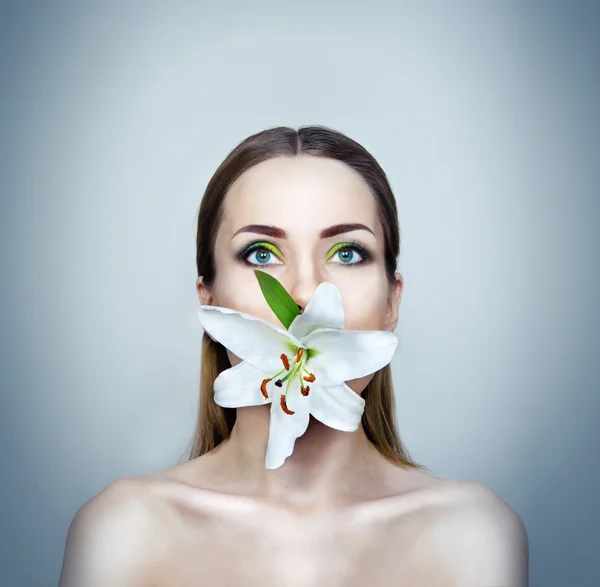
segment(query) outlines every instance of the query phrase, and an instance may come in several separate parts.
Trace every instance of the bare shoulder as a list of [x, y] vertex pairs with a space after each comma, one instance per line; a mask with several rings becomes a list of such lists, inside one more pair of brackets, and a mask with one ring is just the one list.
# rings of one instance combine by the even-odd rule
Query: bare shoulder
[[109, 485], [88, 501], [77, 511], [69, 527], [59, 587], [73, 587], [83, 585], [98, 587], [134, 587], [138, 585], [151, 586], [156, 564], [160, 563], [160, 545], [157, 541], [157, 523], [160, 518], [161, 501], [151, 489], [151, 483], [137, 478], [121, 478]]
[[471, 584], [492, 585], [506, 585], [512, 587], [528, 587], [528, 570], [529, 548], [526, 529], [520, 517], [506, 502], [487, 486], [477, 482], [457, 482], [452, 485], [452, 499], [448, 500], [447, 507], [438, 509], [429, 521], [424, 536], [424, 540], [430, 555], [437, 565], [440, 587]]

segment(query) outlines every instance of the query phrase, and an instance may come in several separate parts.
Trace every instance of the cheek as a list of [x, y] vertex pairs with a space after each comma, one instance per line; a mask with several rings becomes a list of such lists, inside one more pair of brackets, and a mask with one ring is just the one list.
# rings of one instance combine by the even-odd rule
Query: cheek
[[344, 328], [347, 330], [381, 330], [384, 326], [385, 315], [387, 307], [387, 289], [374, 286], [361, 290], [356, 290], [346, 293], [342, 293], [344, 300]]
[[271, 309], [266, 301], [254, 274], [250, 276], [246, 273], [241, 275], [237, 280], [233, 278], [222, 281], [219, 285], [219, 290], [220, 294], [215, 301], [216, 305], [228, 308], [260, 318], [282, 329], [283, 325]]

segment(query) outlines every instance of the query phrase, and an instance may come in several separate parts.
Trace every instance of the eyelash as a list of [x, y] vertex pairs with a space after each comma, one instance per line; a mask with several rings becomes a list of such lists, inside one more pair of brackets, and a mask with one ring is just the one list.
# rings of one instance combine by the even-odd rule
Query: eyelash
[[[354, 263], [337, 263], [338, 265], [347, 266], [355, 266], [362, 265], [371, 261], [372, 259], [372, 255], [360, 242], [353, 239], [349, 239], [346, 245], [338, 248], [330, 258], [333, 257], [341, 251], [350, 250], [356, 251], [362, 256], [362, 260]], [[265, 250], [275, 255], [270, 249], [261, 245], [268, 244], [274, 247], [271, 243], [261, 241], [244, 248], [236, 254], [236, 258], [244, 264], [252, 267], [267, 266], [271, 266], [274, 264], [264, 263], [253, 263], [248, 261], [247, 258], [249, 254], [259, 250]]]

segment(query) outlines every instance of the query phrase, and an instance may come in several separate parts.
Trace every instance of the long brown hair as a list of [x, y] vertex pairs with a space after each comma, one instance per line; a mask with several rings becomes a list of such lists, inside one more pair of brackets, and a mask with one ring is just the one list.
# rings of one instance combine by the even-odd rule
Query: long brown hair
[[[196, 243], [196, 260], [198, 276], [203, 276], [203, 284], [210, 289], [214, 284], [216, 275], [214, 247], [223, 212], [223, 202], [230, 187], [241, 174], [256, 164], [275, 157], [305, 155], [330, 158], [343, 162], [358, 172], [368, 184], [376, 199], [385, 241], [385, 267], [390, 288], [396, 288], [396, 263], [400, 250], [400, 238], [396, 201], [383, 169], [365, 148], [339, 131], [319, 125], [301, 127], [297, 130], [287, 127], [275, 127], [253, 134], [238, 144], [229, 154], [214, 173], [207, 186], [199, 208]], [[220, 372], [231, 367], [225, 347], [204, 333], [202, 338], [200, 388], [200, 400], [196, 428], [189, 455], [188, 461], [209, 452], [228, 439], [236, 419], [236, 409], [217, 405], [213, 397], [213, 383]], [[396, 424], [391, 368], [389, 364], [376, 372], [362, 394], [365, 401], [362, 425], [366, 435], [382, 455], [395, 465], [406, 468], [428, 469], [412, 460], [400, 439]]]

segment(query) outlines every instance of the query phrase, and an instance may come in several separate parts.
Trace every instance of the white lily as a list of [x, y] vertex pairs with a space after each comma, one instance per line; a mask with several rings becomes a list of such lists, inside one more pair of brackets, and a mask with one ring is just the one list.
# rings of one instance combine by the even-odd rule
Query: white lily
[[386, 331], [343, 330], [344, 314], [341, 292], [332, 283], [324, 282], [318, 286], [303, 313], [296, 316], [287, 330], [260, 318], [224, 307], [201, 305], [198, 316], [204, 330], [243, 361], [239, 364], [220, 373], [214, 382], [214, 401], [222, 407], [242, 407], [271, 403], [269, 437], [266, 454], [266, 469], [277, 469], [292, 453], [296, 439], [304, 434], [308, 426], [310, 414], [327, 426], [342, 431], [355, 431], [360, 423], [366, 401], [344, 382], [374, 373], [389, 363], [394, 355], [399, 340], [394, 333]]

